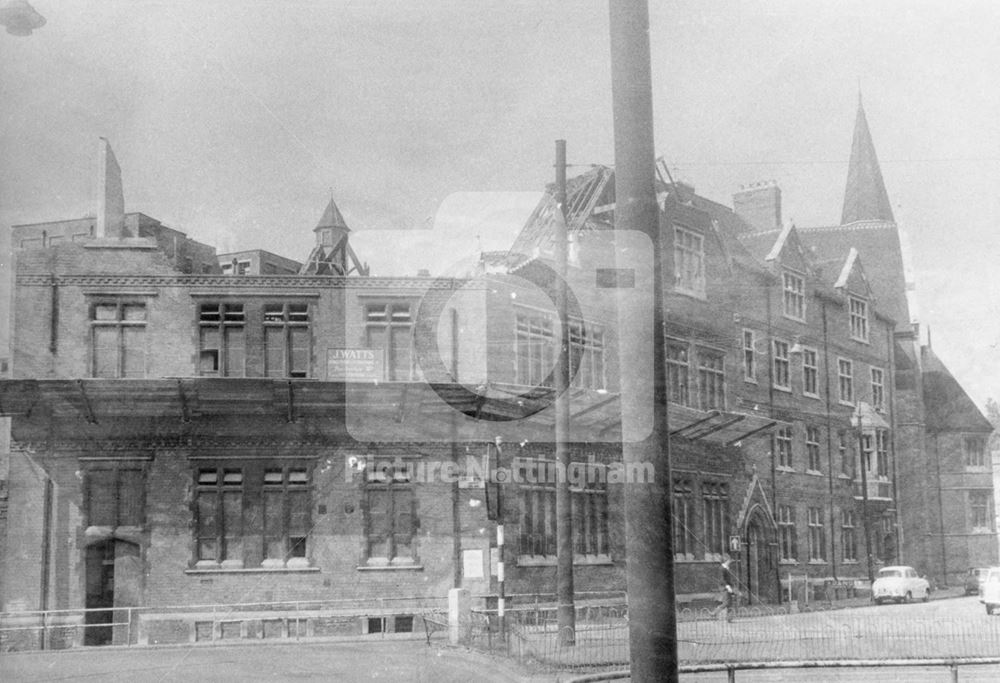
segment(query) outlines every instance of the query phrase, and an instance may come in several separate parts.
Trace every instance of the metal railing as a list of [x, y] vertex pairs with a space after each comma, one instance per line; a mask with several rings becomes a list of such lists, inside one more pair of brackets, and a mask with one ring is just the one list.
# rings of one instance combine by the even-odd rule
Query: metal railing
[[419, 620], [423, 614], [435, 614], [439, 620], [446, 611], [447, 599], [435, 597], [402, 596], [367, 599], [355, 599], [229, 603], [25, 611], [0, 613], [0, 651], [74, 648], [90, 644], [126, 645], [189, 642], [235, 638], [312, 638], [366, 636], [375, 634], [410, 633], [419, 638], [423, 628]]

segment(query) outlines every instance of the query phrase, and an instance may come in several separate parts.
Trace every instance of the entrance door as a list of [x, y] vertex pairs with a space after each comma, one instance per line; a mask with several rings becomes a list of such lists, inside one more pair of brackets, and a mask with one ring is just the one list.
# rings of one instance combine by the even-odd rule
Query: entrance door
[[746, 540], [747, 578], [750, 603], [772, 603], [777, 601], [777, 594], [774, 555], [775, 549], [768, 539], [767, 529], [759, 515], [753, 515], [748, 522], [746, 529]]
[[142, 570], [138, 545], [124, 540], [109, 539], [89, 546], [86, 551], [86, 591], [85, 606], [89, 610], [85, 616], [84, 645], [126, 644], [137, 637], [136, 629], [128, 627], [132, 614], [126, 608], [138, 605], [141, 592]]
[[115, 580], [114, 540], [109, 540], [87, 547], [86, 552], [86, 606], [84, 645], [103, 645], [111, 643], [113, 637], [111, 624], [113, 617], [114, 597]]

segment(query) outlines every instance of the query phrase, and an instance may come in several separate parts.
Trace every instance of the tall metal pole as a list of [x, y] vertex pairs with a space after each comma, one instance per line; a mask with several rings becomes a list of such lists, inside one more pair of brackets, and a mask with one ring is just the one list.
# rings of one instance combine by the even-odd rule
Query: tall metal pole
[[648, 9], [646, 0], [610, 0], [610, 36], [615, 148], [615, 229], [641, 231], [650, 237], [653, 247], [652, 358], [638, 358], [628, 355], [631, 334], [619, 338], [623, 432], [629, 411], [649, 411], [649, 405], [639, 405], [642, 396], [652, 395], [652, 425], [649, 434], [639, 441], [623, 440], [623, 457], [626, 467], [651, 463], [654, 476], [651, 484], [624, 483], [627, 578], [631, 672], [632, 681], [678, 681], [677, 638], [674, 587], [670, 459], [669, 455], [664, 337], [664, 281], [659, 212], [656, 201]]
[[561, 219], [555, 221], [554, 247], [556, 272], [559, 276], [556, 281], [555, 302], [560, 326], [559, 351], [555, 376], [555, 428], [557, 469], [556, 496], [557, 568], [557, 621], [560, 644], [567, 645], [575, 644], [575, 619], [573, 557], [572, 502], [567, 473], [570, 466], [569, 435], [569, 324], [567, 310], [567, 233], [565, 208], [566, 200], [566, 144], [564, 140], [556, 140], [556, 200]]

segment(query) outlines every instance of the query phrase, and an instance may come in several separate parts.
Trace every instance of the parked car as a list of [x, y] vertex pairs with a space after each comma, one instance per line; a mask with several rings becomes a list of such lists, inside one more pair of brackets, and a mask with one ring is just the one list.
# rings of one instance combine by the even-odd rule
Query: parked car
[[964, 584], [966, 595], [980, 594], [983, 583], [989, 570], [988, 567], [969, 568], [965, 577]]
[[891, 599], [897, 602], [908, 602], [917, 597], [925, 602], [929, 600], [931, 589], [928, 581], [917, 574], [916, 570], [908, 566], [891, 566], [880, 569], [872, 585], [872, 598], [876, 605]]
[[988, 571], [987, 575], [982, 585], [980, 600], [985, 606], [987, 614], [992, 614], [994, 610], [1000, 608], [1000, 567], [991, 567]]

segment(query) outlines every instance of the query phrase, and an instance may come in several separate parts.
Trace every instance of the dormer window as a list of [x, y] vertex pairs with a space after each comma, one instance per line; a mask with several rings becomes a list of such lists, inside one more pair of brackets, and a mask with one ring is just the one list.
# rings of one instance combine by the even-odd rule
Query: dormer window
[[698, 233], [679, 227], [675, 227], [674, 234], [674, 258], [676, 291], [704, 298], [706, 293], [703, 237]]
[[785, 316], [798, 320], [805, 320], [805, 294], [804, 279], [800, 276], [786, 271], [783, 275], [783, 311]]
[[851, 338], [858, 341], [869, 342], [868, 329], [868, 305], [866, 300], [851, 296], [849, 299], [849, 311]]

